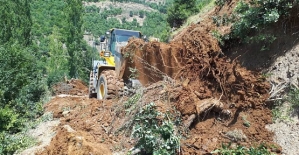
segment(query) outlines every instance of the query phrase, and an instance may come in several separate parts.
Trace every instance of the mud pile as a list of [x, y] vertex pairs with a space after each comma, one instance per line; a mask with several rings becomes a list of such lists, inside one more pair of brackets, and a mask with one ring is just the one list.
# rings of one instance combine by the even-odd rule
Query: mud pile
[[[237, 60], [231, 60], [223, 55], [217, 41], [210, 33], [211, 27], [199, 24], [195, 24], [188, 27], [184, 34], [180, 34], [180, 41], [173, 41], [168, 44], [156, 42], [146, 42], [136, 39], [130, 41], [126, 48], [122, 50], [123, 55], [127, 57], [124, 65], [136, 69], [139, 80], [145, 85], [165, 79], [173, 79], [181, 84], [181, 90], [171, 99], [173, 104], [181, 113], [186, 126], [190, 129], [190, 137], [182, 142], [182, 149], [185, 154], [202, 154], [207, 153], [215, 149], [224, 142], [234, 142], [239, 145], [250, 146], [261, 143], [272, 144], [272, 140], [273, 134], [265, 129], [265, 125], [271, 123], [271, 111], [265, 106], [265, 102], [269, 95], [270, 84], [257, 72], [250, 71], [242, 67]], [[124, 75], [133, 74], [128, 70], [124, 70]], [[171, 94], [172, 88], [166, 90]], [[175, 88], [175, 92], [179, 91]]]
[[188, 28], [186, 33], [182, 35], [181, 41], [170, 42], [169, 44], [158, 42], [144, 42], [143, 40], [139, 39], [130, 40], [129, 44], [122, 51], [123, 57], [126, 57], [123, 67], [124, 68], [123, 73], [125, 77], [129, 77], [132, 73], [129, 68], [135, 68], [138, 72], [138, 77], [142, 84], [144, 85], [162, 80], [167, 77], [170, 77], [176, 79], [184, 78], [185, 76], [189, 76], [190, 72], [195, 72], [190, 67], [190, 65], [200, 65], [203, 67], [208, 67], [205, 65], [213, 57], [219, 54], [220, 48], [216, 39], [213, 38], [209, 33], [210, 30], [205, 26], [194, 24]]
[[[153, 42], [146, 43], [141, 40], [131, 40], [123, 51], [124, 55], [130, 55], [130, 56], [126, 62], [128, 66], [132, 68], [136, 66], [138, 77], [144, 85], [169, 78], [186, 83], [186, 87], [181, 96], [185, 93], [188, 94], [192, 93], [197, 96], [198, 99], [215, 98], [225, 103], [230, 104], [232, 103], [238, 108], [244, 109], [249, 108], [255, 108], [263, 104], [268, 97], [268, 92], [271, 85], [257, 72], [250, 71], [240, 66], [237, 60], [231, 60], [222, 54], [217, 42], [209, 32], [210, 32], [209, 28], [201, 25], [191, 25], [183, 36], [182, 34], [182, 41], [178, 42], [172, 42], [168, 44]], [[183, 97], [180, 97], [180, 100], [187, 100]], [[187, 115], [187, 112], [182, 113]], [[132, 52], [128, 54], [125, 52]], [[229, 106], [225, 106], [227, 109]]]
[[52, 87], [52, 91], [53, 95], [65, 94], [68, 95], [79, 95], [79, 96], [83, 95], [87, 95], [88, 93], [88, 89], [81, 80], [76, 79], [73, 79], [62, 82], [56, 84]]
[[[119, 103], [114, 100], [101, 101], [96, 99], [90, 99], [86, 97], [70, 96], [65, 97], [56, 97], [49, 102], [45, 107], [45, 111], [49, 112], [53, 112], [54, 119], [59, 119], [60, 123], [56, 130], [57, 131], [55, 137], [51, 140], [51, 144], [37, 154], [45, 155], [48, 154], [52, 155], [61, 154], [80, 154], [109, 155], [113, 151], [118, 151], [124, 148], [130, 148], [133, 146], [129, 141], [129, 137], [115, 134], [116, 130], [120, 128], [124, 123], [124, 117], [118, 118], [120, 111], [117, 114], [115, 110]], [[125, 154], [124, 152], [119, 154]], [[124, 113], [124, 111], [120, 112]]]

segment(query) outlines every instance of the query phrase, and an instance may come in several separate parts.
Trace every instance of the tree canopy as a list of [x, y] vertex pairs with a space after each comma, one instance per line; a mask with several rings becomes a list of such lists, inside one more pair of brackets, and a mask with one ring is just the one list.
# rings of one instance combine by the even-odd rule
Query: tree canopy
[[167, 20], [169, 24], [173, 27], [177, 27], [183, 24], [184, 21], [190, 16], [195, 13], [199, 11], [197, 6], [196, 4], [196, 0], [174, 0], [173, 4], [168, 8], [167, 12], [168, 16]]

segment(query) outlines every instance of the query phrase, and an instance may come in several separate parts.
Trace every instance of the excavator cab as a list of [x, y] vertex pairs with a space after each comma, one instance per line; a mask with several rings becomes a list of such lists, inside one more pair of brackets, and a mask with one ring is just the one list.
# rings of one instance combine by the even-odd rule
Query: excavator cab
[[142, 36], [140, 32], [136, 31], [120, 29], [112, 29], [106, 33], [106, 36], [101, 36], [100, 39], [99, 49], [100, 49], [99, 53], [102, 60], [93, 60], [93, 69], [90, 74], [89, 97], [96, 97], [99, 99], [106, 99], [113, 98], [122, 94], [124, 87], [124, 81], [123, 77], [120, 77], [121, 63], [122, 65], [123, 59], [121, 53], [121, 48], [127, 45], [129, 39], [133, 37], [137, 38], [141, 38]]

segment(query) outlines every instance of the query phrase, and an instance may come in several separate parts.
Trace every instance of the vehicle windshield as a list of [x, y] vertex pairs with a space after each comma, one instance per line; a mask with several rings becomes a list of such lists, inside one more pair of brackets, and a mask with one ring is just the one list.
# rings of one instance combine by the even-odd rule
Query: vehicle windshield
[[116, 35], [116, 42], [126, 42], [132, 37], [138, 38], [138, 36], [132, 36], [120, 35]]

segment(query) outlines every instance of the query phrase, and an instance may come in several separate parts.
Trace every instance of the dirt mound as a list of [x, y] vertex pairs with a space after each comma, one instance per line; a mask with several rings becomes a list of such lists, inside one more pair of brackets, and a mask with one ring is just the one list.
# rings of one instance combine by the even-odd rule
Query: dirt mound
[[[211, 26], [200, 24], [192, 25], [180, 35], [180, 39], [167, 44], [156, 42], [151, 42], [147, 43], [137, 39], [130, 40], [129, 44], [122, 51], [123, 55], [127, 57], [124, 66], [128, 66], [132, 68], [136, 67], [138, 77], [143, 84], [154, 82], [165, 79], [171, 78], [182, 83], [182, 87], [178, 95], [173, 99], [175, 107], [180, 111], [184, 120], [190, 129], [190, 137], [182, 142], [182, 149], [185, 154], [192, 154], [200, 152], [200, 154], [207, 153], [218, 147], [224, 142], [233, 142], [247, 146], [263, 143], [272, 144], [272, 140], [273, 134], [265, 129], [265, 125], [271, 123], [271, 111], [265, 106], [265, 102], [269, 95], [270, 84], [257, 72], [250, 71], [242, 67], [237, 60], [231, 60], [223, 55], [217, 41], [211, 34]], [[133, 73], [128, 70], [123, 70], [124, 75], [129, 75]], [[236, 135], [242, 135], [237, 138]]]
[[83, 96], [88, 94], [88, 87], [84, 85], [84, 84], [81, 80], [75, 79], [70, 79], [72, 80], [68, 80], [65, 82], [61, 82], [56, 84], [52, 87], [53, 93], [53, 95], [65, 94], [70, 95], [74, 95]]
[[[59, 152], [66, 154], [111, 154], [110, 150], [111, 151], [120, 151], [124, 148], [128, 148], [133, 147], [129, 140], [129, 137], [125, 137], [115, 134], [114, 133], [121, 127], [125, 120], [121, 117], [119, 117], [121, 112], [124, 117], [124, 112], [125, 111], [119, 111], [118, 106], [122, 101], [119, 102], [110, 100], [102, 101], [95, 99], [90, 99], [86, 97], [56, 97], [49, 102], [45, 107], [45, 110], [49, 112], [53, 112], [53, 118], [59, 118], [61, 123], [60, 123], [57, 134], [52, 140], [50, 146], [46, 147], [46, 149], [40, 154], [55, 154]], [[74, 132], [70, 132], [65, 129], [74, 130]], [[71, 150], [73, 152], [67, 152]], [[70, 126], [66, 128], [65, 126]]]
[[[223, 55], [222, 54], [217, 42], [210, 34], [209, 28], [199, 25], [192, 25], [187, 32], [182, 36], [183, 40], [179, 42], [174, 42], [167, 44], [156, 42], [150, 43], [146, 43], [141, 40], [131, 40], [128, 46], [123, 51], [124, 55], [130, 55], [129, 60], [126, 61], [127, 65], [131, 67], [136, 66], [138, 77], [142, 82], [144, 84], [170, 77], [181, 82], [186, 81], [188, 86], [183, 91], [181, 96], [189, 96], [190, 92], [195, 93], [198, 99], [212, 98], [216, 98], [225, 103], [233, 103], [238, 108], [255, 108], [264, 102], [268, 97], [268, 92], [271, 85], [257, 72], [250, 71], [241, 67], [239, 63], [235, 60], [232, 61]], [[126, 54], [126, 51], [135, 51], [131, 53]], [[126, 75], [131, 73], [126, 70]]]
[[106, 145], [99, 143], [94, 143], [96, 142], [89, 140], [93, 138], [88, 132], [78, 132], [74, 130], [73, 130], [70, 126], [66, 125], [64, 126], [59, 128], [57, 132], [57, 135], [52, 139], [51, 144], [42, 152], [36, 154], [43, 155], [60, 155], [64, 154], [81, 155], [88, 155], [92, 154], [97, 155], [106, 155], [111, 154], [110, 150], [108, 149]]

